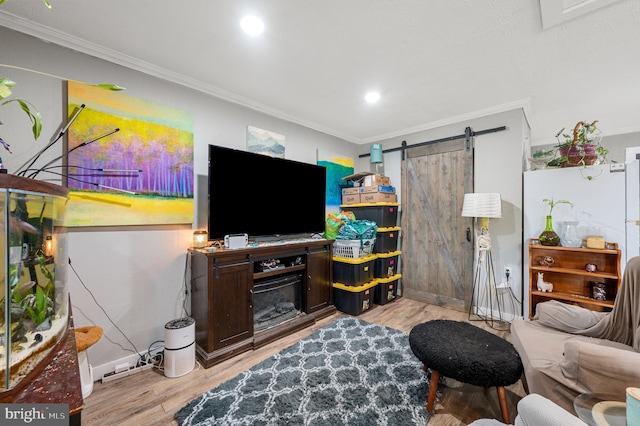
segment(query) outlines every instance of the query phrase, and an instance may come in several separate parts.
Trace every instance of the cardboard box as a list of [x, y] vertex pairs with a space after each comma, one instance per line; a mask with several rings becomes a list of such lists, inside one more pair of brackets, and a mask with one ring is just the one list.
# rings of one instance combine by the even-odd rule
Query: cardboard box
[[395, 193], [395, 187], [391, 186], [381, 185], [377, 185], [379, 186], [367, 186], [359, 188], [354, 188], [359, 190], [360, 193], [373, 193], [377, 192], [390, 193]]
[[361, 188], [355, 187], [352, 187], [348, 188], [343, 188], [342, 191], [342, 195], [358, 194], [360, 192]]
[[360, 194], [349, 194], [345, 195], [342, 195], [342, 204], [356, 204], [360, 203]]
[[395, 193], [374, 192], [376, 193], [365, 193], [359, 194], [360, 198], [359, 203], [366, 203], [389, 202], [397, 202], [397, 197]]
[[376, 186], [380, 185], [389, 186], [390, 184], [390, 177], [374, 174], [370, 175], [364, 176], [363, 182], [363, 186]]

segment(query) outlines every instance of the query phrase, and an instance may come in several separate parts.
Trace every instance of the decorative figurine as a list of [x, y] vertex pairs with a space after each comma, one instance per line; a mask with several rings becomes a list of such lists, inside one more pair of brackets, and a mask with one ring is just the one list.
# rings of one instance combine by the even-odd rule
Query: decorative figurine
[[588, 272], [595, 272], [597, 270], [597, 266], [594, 264], [593, 264], [590, 263], [585, 265], [585, 270]]
[[553, 258], [550, 256], [544, 256], [539, 259], [539, 264], [542, 266], [549, 267], [553, 266], [555, 262]]
[[537, 286], [537, 290], [543, 292], [552, 292], [553, 290], [553, 284], [548, 282], [544, 281], [544, 273], [540, 272], [538, 274]]

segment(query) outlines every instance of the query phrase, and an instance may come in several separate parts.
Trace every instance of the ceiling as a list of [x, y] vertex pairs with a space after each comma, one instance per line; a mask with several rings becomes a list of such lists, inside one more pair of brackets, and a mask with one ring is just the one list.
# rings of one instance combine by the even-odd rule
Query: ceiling
[[[119, 64], [357, 143], [365, 144], [521, 107], [532, 129], [532, 145], [553, 143], [556, 132], [581, 120], [599, 120], [604, 135], [640, 131], [640, 0], [515, 0], [511, 1], [435, 0], [252, 0], [171, 0], [50, 0], [54, 10], [47, 10], [42, 0], [7, 0], [0, 8], [0, 25], [7, 27]], [[265, 21], [266, 31], [259, 37], [250, 37], [240, 31], [239, 22], [244, 13], [258, 14]], [[379, 90], [381, 101], [370, 105], [362, 99], [369, 90]]]

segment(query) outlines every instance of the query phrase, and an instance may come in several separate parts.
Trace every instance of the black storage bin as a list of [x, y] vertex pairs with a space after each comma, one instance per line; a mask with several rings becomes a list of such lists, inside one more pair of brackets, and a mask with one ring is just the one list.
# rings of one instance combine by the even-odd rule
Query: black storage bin
[[386, 278], [394, 275], [399, 272], [398, 263], [399, 257], [401, 253], [400, 251], [393, 251], [388, 253], [380, 253], [376, 254], [376, 258], [374, 262], [374, 278]]
[[376, 238], [376, 242], [374, 246], [374, 253], [386, 253], [393, 252], [397, 250], [398, 240], [398, 236], [400, 231], [400, 227], [389, 227], [387, 228], [378, 228]]
[[337, 310], [352, 315], [356, 316], [367, 310], [371, 309], [374, 306], [373, 299], [375, 288], [378, 284], [377, 280], [371, 280], [373, 281], [360, 286], [346, 286], [339, 283], [334, 283], [333, 288], [334, 304]]
[[368, 220], [376, 223], [378, 227], [393, 227], [397, 225], [397, 222], [399, 203], [388, 203], [366, 204], [362, 203], [355, 206], [345, 206], [345, 210], [352, 211], [357, 219]]
[[370, 282], [374, 277], [374, 262], [377, 256], [371, 255], [366, 257], [356, 259], [352, 259], [337, 257], [333, 257], [333, 278], [335, 282], [350, 286], [358, 286]]
[[399, 281], [401, 277], [401, 274], [394, 274], [396, 275], [387, 278], [377, 279], [378, 284], [377, 285], [374, 292], [374, 303], [380, 305], [384, 305], [396, 299]]

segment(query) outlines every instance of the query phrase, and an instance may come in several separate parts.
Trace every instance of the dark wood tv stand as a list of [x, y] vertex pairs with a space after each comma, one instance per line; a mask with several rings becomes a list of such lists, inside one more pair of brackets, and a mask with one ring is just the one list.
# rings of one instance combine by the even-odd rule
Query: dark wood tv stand
[[[243, 352], [257, 348], [313, 324], [319, 319], [334, 313], [332, 285], [333, 277], [333, 240], [318, 239], [314, 240], [304, 240], [230, 250], [222, 249], [212, 252], [200, 249], [190, 249], [191, 271], [191, 315], [196, 322], [196, 356], [203, 367], [208, 368]], [[254, 281], [266, 278], [289, 274], [298, 271], [302, 276], [301, 313], [295, 317], [271, 328], [254, 333], [254, 320], [253, 299]], [[273, 270], [261, 271], [259, 267], [260, 261], [278, 258], [284, 267]]]

